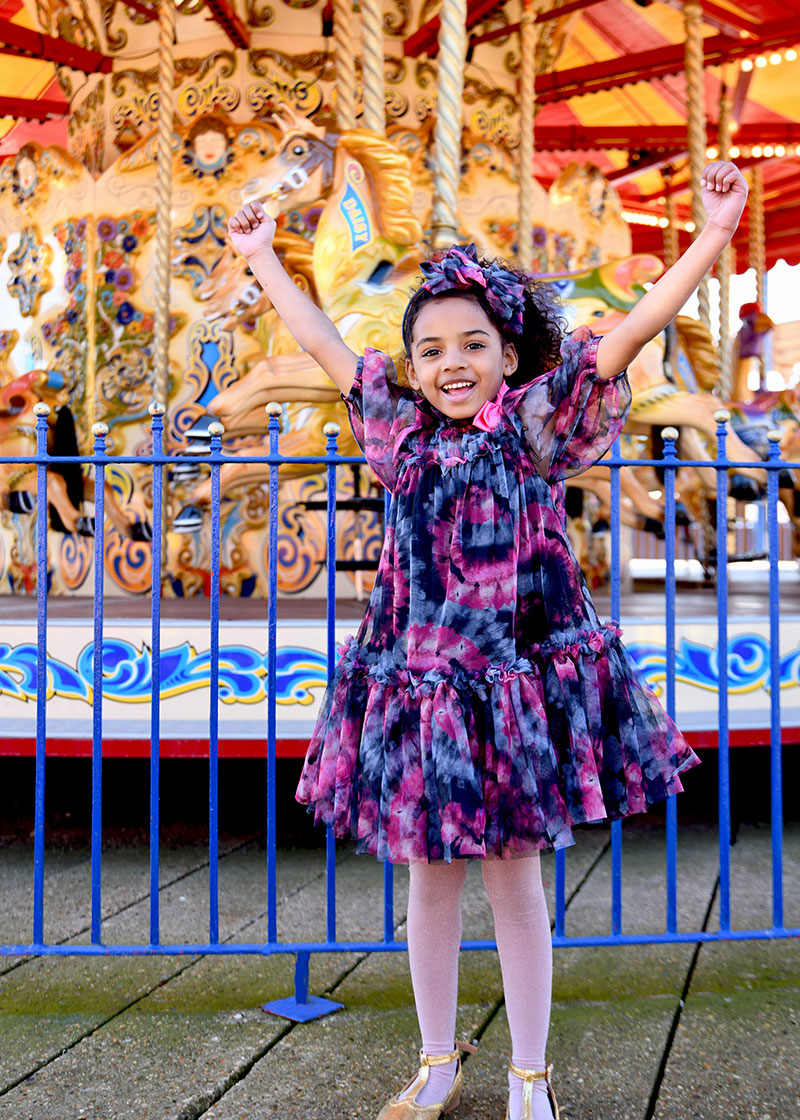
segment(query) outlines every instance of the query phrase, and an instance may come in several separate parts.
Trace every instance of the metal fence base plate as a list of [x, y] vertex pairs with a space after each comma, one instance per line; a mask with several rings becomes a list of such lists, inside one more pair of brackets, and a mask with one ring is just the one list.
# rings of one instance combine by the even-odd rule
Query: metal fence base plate
[[300, 1003], [294, 996], [278, 999], [262, 1005], [262, 1010], [274, 1015], [298, 1022], [307, 1022], [326, 1015], [343, 1008], [344, 1005], [324, 998], [310, 995], [305, 1003]]

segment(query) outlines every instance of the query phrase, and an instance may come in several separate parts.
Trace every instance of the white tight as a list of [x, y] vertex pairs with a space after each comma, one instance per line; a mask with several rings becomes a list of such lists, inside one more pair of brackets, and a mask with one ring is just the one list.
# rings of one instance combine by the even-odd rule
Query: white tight
[[[507, 1016], [512, 1039], [512, 1060], [519, 1068], [544, 1070], [552, 985], [552, 943], [538, 855], [509, 860], [485, 860], [482, 865], [483, 877], [493, 912], [503, 980]], [[458, 957], [461, 938], [461, 895], [467, 867], [463, 860], [450, 863], [411, 863], [407, 929], [412, 983], [424, 1050], [430, 1056], [445, 1055], [454, 1049], [458, 980]], [[454, 1063], [431, 1068], [427, 1084], [417, 1097], [419, 1105], [442, 1101], [456, 1071]], [[552, 1117], [543, 1082], [536, 1082], [534, 1097], [534, 1120]], [[511, 1120], [520, 1117], [522, 1082], [509, 1074]]]

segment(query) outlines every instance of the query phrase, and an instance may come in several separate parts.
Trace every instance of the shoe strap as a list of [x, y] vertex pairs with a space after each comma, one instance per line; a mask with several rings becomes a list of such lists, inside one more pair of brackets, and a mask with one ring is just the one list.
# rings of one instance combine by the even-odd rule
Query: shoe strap
[[477, 1053], [477, 1046], [467, 1042], [457, 1042], [455, 1050], [448, 1054], [441, 1056], [431, 1056], [420, 1050], [420, 1061], [422, 1067], [428, 1066], [433, 1067], [448, 1064], [460, 1058], [460, 1052]]
[[534, 1082], [544, 1080], [548, 1082], [553, 1068], [552, 1064], [548, 1065], [545, 1070], [540, 1071], [528, 1070], [517, 1067], [513, 1062], [509, 1062], [509, 1070], [517, 1077], [526, 1082]]

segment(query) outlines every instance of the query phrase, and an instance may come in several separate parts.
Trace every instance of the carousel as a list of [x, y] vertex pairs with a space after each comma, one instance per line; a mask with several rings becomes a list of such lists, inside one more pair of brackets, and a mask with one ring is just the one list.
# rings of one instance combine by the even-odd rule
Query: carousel
[[[188, 694], [209, 688], [207, 603], [212, 591], [223, 596], [225, 747], [232, 754], [262, 751], [267, 671], [261, 633], [271, 586], [281, 605], [278, 753], [301, 754], [326, 679], [327, 503], [336, 502], [336, 633], [343, 638], [363, 611], [383, 539], [383, 490], [364, 464], [338, 468], [334, 495], [320, 463], [288, 462], [279, 469], [277, 564], [268, 564], [269, 490], [264, 466], [247, 460], [267, 450], [267, 405], [280, 420], [280, 453], [290, 459], [323, 457], [332, 430], [341, 456], [359, 456], [338, 391], [289, 335], [226, 236], [227, 218], [245, 202], [259, 199], [278, 220], [276, 247], [295, 281], [327, 312], [351, 347], [400, 352], [401, 315], [421, 261], [435, 248], [463, 240], [545, 276], [556, 287], [571, 325], [610, 330], [701, 229], [700, 175], [708, 158], [734, 158], [750, 177], [750, 203], [736, 238], [698, 294], [697, 317], [684, 316], [639, 355], [630, 372], [634, 400], [621, 454], [650, 462], [660, 457], [665, 432], [691, 466], [677, 470], [677, 548], [696, 585], [713, 585], [719, 548], [715, 456], [721, 409], [728, 415], [726, 455], [741, 465], [728, 474], [727, 555], [751, 566], [750, 593], [764, 559], [764, 469], [777, 429], [784, 460], [800, 460], [800, 405], [792, 382], [800, 355], [800, 322], [775, 325], [767, 313], [767, 270], [778, 260], [800, 263], [800, 111], [793, 94], [800, 65], [800, 5], [700, 0], [412, 0], [161, 0], [0, 0], [0, 427], [0, 691], [13, 709], [8, 754], [30, 748], [32, 627], [39, 584], [36, 463], [36, 416], [47, 415], [49, 741], [64, 754], [89, 747], [92, 604], [101, 585], [105, 599], [103, 663], [108, 751], [145, 752], [152, 666], [146, 603], [162, 599], [162, 701], [167, 751], [203, 751], [203, 721], [189, 718]], [[622, 567], [632, 580], [637, 561], [663, 562], [666, 532], [663, 478], [656, 467], [619, 470]], [[611, 470], [601, 465], [571, 481], [568, 506], [574, 550], [600, 598], [610, 572]], [[714, 692], [714, 659], [701, 598], [693, 598], [679, 635], [687, 709], [696, 712], [697, 742], [712, 735], [711, 708], [696, 696]], [[660, 599], [629, 595], [628, 645], [653, 664], [652, 683], [663, 681], [663, 590]], [[742, 619], [742, 734], [758, 727], [745, 717], [763, 684], [768, 630], [754, 617]], [[793, 470], [779, 476], [781, 548], [787, 579], [794, 576], [800, 513]], [[163, 419], [168, 467], [162, 532], [153, 534], [152, 402]], [[211, 588], [211, 478], [207, 458], [214, 434], [222, 436], [218, 586]], [[102, 574], [96, 570], [97, 509], [93, 465], [57, 460], [91, 455], [98, 435], [104, 440]], [[754, 297], [733, 307], [732, 276], [753, 268]]]

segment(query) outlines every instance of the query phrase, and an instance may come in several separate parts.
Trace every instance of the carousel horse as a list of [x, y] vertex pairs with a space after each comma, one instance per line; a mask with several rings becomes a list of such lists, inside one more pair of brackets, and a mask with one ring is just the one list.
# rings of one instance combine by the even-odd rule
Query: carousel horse
[[[58, 532], [91, 537], [95, 535], [94, 517], [87, 515], [83, 509], [84, 501], [94, 501], [94, 483], [84, 475], [80, 464], [56, 462], [60, 456], [80, 455], [73, 415], [67, 403], [63, 379], [57, 371], [33, 370], [10, 382], [0, 392], [0, 444], [6, 457], [35, 456], [37, 446], [35, 405], [42, 401], [52, 407], [48, 416], [47, 449], [53, 460], [47, 471], [47, 492], [51, 527]], [[36, 508], [38, 480], [37, 468], [34, 463], [22, 464], [0, 464], [0, 505], [17, 514], [32, 514]], [[141, 541], [153, 539], [149, 525], [122, 509], [110, 484], [105, 482], [105, 510], [110, 522], [122, 534]]]
[[[399, 339], [403, 312], [421, 259], [422, 229], [411, 213], [412, 191], [407, 158], [382, 137], [362, 129], [333, 135], [284, 107], [277, 121], [284, 135], [275, 153], [264, 165], [260, 176], [248, 184], [244, 201], [261, 200], [270, 214], [322, 204], [311, 253], [313, 295], [353, 350], [360, 353], [368, 346], [391, 351]], [[308, 355], [298, 353], [296, 344], [281, 323], [273, 323], [264, 357], [245, 377], [210, 400], [204, 422], [219, 418], [229, 436], [264, 431], [264, 405], [271, 400], [287, 401], [286, 433], [281, 439], [281, 452], [287, 455], [324, 456], [326, 443], [323, 427], [332, 420], [341, 425], [340, 453], [359, 454], [336, 388]], [[263, 482], [263, 466], [228, 463], [221, 468], [221, 493], [248, 482]], [[197, 524], [193, 512], [210, 500], [210, 483], [206, 480], [191, 493], [191, 506], [180, 513], [174, 527]], [[285, 260], [291, 272], [303, 279], [303, 266], [287, 249]], [[309, 474], [313, 466], [282, 467], [282, 476]], [[186, 434], [196, 442], [203, 439], [202, 423]], [[229, 308], [242, 297], [228, 295]], [[213, 284], [205, 289], [214, 298]]]

